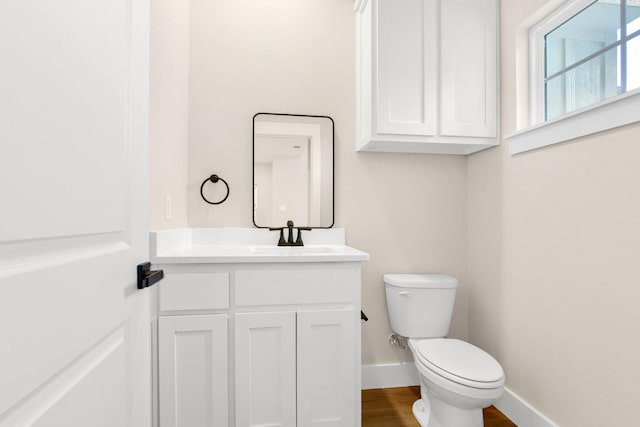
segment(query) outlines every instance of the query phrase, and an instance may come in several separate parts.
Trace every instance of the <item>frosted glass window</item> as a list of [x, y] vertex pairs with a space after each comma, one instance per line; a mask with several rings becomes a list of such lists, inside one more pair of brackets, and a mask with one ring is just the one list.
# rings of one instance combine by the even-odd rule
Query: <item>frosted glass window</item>
[[640, 0], [599, 0], [590, 3], [580, 11], [544, 35], [544, 115], [546, 121], [640, 87]]

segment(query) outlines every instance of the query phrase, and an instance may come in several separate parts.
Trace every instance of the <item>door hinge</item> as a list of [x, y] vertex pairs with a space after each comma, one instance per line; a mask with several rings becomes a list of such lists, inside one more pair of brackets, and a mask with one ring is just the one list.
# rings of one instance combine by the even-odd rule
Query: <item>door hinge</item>
[[151, 286], [163, 279], [164, 275], [163, 270], [151, 271], [151, 262], [145, 262], [137, 266], [137, 289], [143, 289]]

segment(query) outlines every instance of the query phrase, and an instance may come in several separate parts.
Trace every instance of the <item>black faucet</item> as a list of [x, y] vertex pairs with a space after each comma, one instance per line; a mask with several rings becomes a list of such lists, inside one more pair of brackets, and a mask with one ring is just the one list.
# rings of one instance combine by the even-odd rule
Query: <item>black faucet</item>
[[[293, 234], [294, 224], [292, 220], [289, 220], [286, 227], [285, 227], [268, 228], [273, 231], [280, 231], [278, 246], [304, 246], [302, 239], [302, 231], [309, 231], [312, 229], [309, 227], [297, 227], [297, 237], [295, 241], [293, 239]], [[288, 237], [285, 241], [284, 234], [284, 229], [286, 228], [288, 231]]]
[[[293, 229], [294, 225], [293, 221], [289, 220], [287, 222], [288, 236], [287, 243], [286, 241], [287, 246], [293, 246], [295, 245], [293, 239]], [[300, 233], [299, 231], [298, 234]]]

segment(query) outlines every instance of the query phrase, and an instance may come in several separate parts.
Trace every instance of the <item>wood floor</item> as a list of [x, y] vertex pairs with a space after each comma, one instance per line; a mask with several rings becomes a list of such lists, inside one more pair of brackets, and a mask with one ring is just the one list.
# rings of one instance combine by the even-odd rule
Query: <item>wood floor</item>
[[[412, 406], [415, 401], [420, 398], [420, 393], [418, 385], [413, 387], [407, 387], [365, 390], [362, 391], [362, 427], [420, 427], [412, 413]], [[493, 406], [484, 410], [484, 417], [485, 427], [518, 427]]]

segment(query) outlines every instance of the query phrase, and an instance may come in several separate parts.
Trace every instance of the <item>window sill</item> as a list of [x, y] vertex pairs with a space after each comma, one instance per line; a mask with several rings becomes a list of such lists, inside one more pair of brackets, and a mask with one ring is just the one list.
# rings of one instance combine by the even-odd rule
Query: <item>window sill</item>
[[547, 122], [539, 124], [505, 136], [509, 146], [509, 154], [513, 155], [560, 143], [640, 121], [640, 88], [594, 105], [582, 109]]

